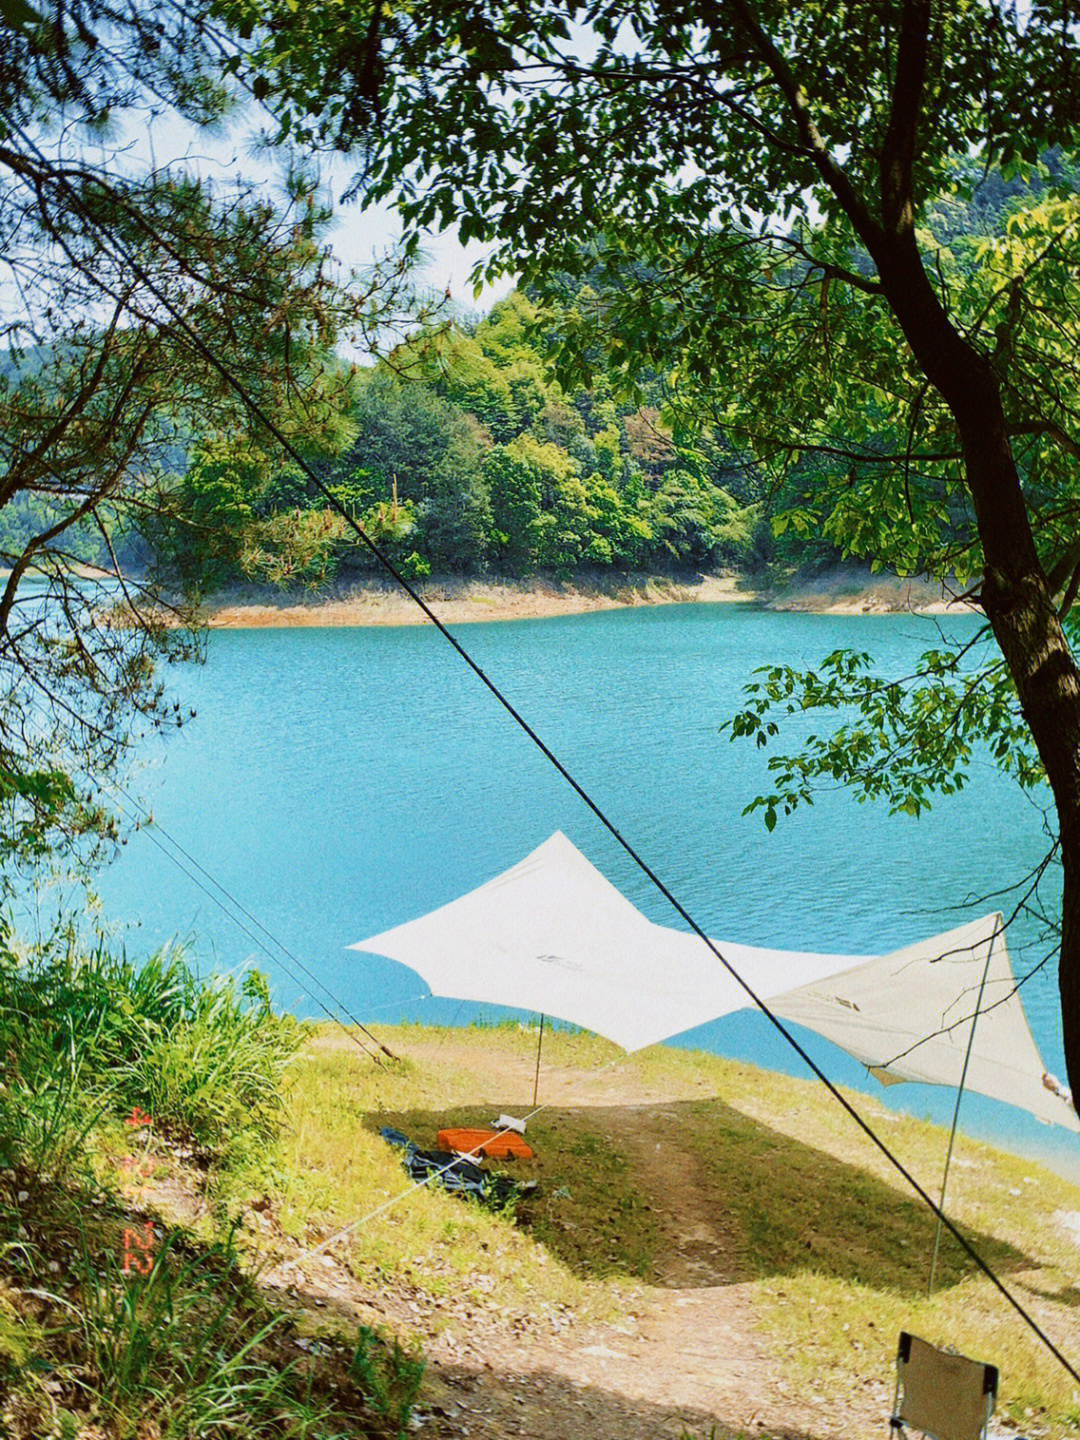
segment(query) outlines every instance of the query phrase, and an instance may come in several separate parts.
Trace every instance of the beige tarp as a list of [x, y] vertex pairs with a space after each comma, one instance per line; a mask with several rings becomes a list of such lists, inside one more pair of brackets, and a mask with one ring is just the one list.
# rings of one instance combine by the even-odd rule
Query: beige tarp
[[[601, 1034], [630, 1051], [664, 1040], [753, 1003], [698, 936], [649, 922], [559, 831], [518, 864], [442, 908], [349, 947], [393, 958], [417, 971], [435, 994], [511, 1006], [561, 1018]], [[958, 1086], [980, 983], [990, 962], [965, 1088], [1025, 1108], [1042, 1120], [1080, 1130], [1074, 1109], [1042, 1085], [1042, 1062], [1013, 982], [1000, 916], [993, 915], [884, 956], [847, 956], [757, 948], [726, 941], [713, 942], [731, 965], [777, 1013], [830, 1039], [864, 1063], [878, 1078]]]

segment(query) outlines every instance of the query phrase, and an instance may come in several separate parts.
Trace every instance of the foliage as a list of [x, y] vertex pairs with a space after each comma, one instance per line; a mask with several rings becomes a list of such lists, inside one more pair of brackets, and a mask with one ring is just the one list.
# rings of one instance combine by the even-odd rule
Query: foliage
[[673, 469], [665, 474], [650, 508], [650, 517], [666, 548], [681, 561], [697, 564], [706, 563], [706, 557], [719, 557], [731, 564], [753, 558], [761, 509], [753, 504], [741, 508], [727, 491], [710, 484], [691, 470]]
[[[236, 376], [304, 453], [327, 454], [349, 442], [341, 421], [352, 379], [333, 352], [340, 338], [366, 349], [406, 295], [403, 258], [343, 287], [329, 265], [323, 239], [330, 216], [315, 177], [286, 163], [279, 201], [244, 179], [209, 181], [192, 161], [157, 167], [139, 162], [128, 143], [153, 115], [193, 126], [219, 123], [248, 92], [222, 68], [235, 43], [204, 3], [165, 6], [159, 13], [99, 0], [5, 8], [0, 19], [0, 262], [5, 300], [0, 322], [0, 752], [5, 861], [33, 858], [64, 843], [70, 860], [95, 858], [115, 837], [114, 818], [98, 787], [122, 762], [132, 725], [176, 723], [181, 713], [166, 705], [156, 662], [198, 657], [192, 590], [235, 561], [238, 541], [221, 523], [248, 502], [267, 443], [210, 354]], [[261, 536], [260, 557], [285, 550], [289, 574], [318, 568], [310, 536], [277, 533]], [[194, 435], [203, 447], [185, 477], [175, 480]]]
[[163, 1412], [164, 1435], [183, 1437], [218, 1432], [255, 1436], [275, 1434], [286, 1415], [295, 1425], [316, 1420], [318, 1410], [294, 1403], [304, 1394], [295, 1362], [279, 1368], [260, 1352], [284, 1317], [267, 1314], [239, 1272], [230, 1241], [189, 1257], [180, 1251], [179, 1236], [167, 1236], [156, 1252], [150, 1272], [123, 1278], [115, 1261], [102, 1265], [99, 1257], [84, 1257], [78, 1306], [68, 1331], [67, 1354], [57, 1358], [77, 1364], [83, 1373], [76, 1387], [92, 1396], [101, 1416], [118, 1436], [137, 1435], [148, 1413]]
[[[905, 7], [869, 0], [850, 9], [735, 5], [698, 27], [694, 15], [660, 1], [630, 15], [617, 2], [593, 9], [582, 37], [591, 61], [582, 64], [562, 8], [542, 0], [510, 12], [495, 4], [374, 14], [362, 85], [331, 7], [309, 6], [302, 19], [281, 23], [274, 5], [239, 2], [235, 11], [257, 28], [254, 64], [272, 66], [289, 126], [345, 144], [363, 141], [369, 195], [395, 198], [416, 242], [424, 226], [453, 224], [493, 245], [485, 276], [518, 270], [552, 313], [544, 335], [565, 386], [590, 382], [604, 365], [625, 393], [660, 400], [672, 434], [705, 424], [790, 493], [777, 534], [824, 535], [837, 551], [906, 572], [977, 576], [982, 560], [951, 408], [913, 353], [871, 254], [882, 145], [900, 129], [892, 78]], [[1073, 170], [1061, 158], [1080, 120], [1069, 78], [1077, 39], [1066, 16], [1037, 8], [1028, 24], [964, 4], [940, 15], [910, 99], [926, 109], [908, 165], [914, 244], [952, 322], [988, 358], [1001, 382], [1010, 434], [1015, 438], [1048, 574], [1070, 565], [1078, 246]], [[463, 366], [462, 395], [481, 384], [485, 344], [480, 331], [436, 350], [424, 373]], [[1000, 79], [993, 105], [984, 97], [984, 74]], [[547, 65], [553, 83], [534, 86], [534, 66]]]
[[919, 816], [929, 805], [932, 794], [951, 795], [963, 789], [974, 754], [989, 750], [995, 762], [1028, 790], [1045, 784], [1045, 773], [1016, 704], [1015, 690], [1002, 659], [979, 660], [988, 642], [985, 632], [963, 647], [925, 652], [912, 676], [890, 679], [878, 677], [871, 654], [836, 650], [809, 672], [786, 666], [764, 667], [744, 691], [750, 703], [728, 723], [732, 739], [751, 738], [762, 748], [779, 735], [784, 719], [814, 711], [853, 716], [825, 735], [800, 735], [801, 749], [795, 754], [771, 757], [767, 765], [779, 789], [775, 793], [753, 799], [744, 814], [762, 808], [766, 827], [773, 830], [779, 812], [790, 814], [801, 804], [812, 803], [814, 785], [831, 779], [852, 787], [857, 800], [885, 798], [891, 812]]
[[415, 1346], [407, 1350], [395, 1336], [388, 1343], [372, 1326], [360, 1325], [358, 1335], [358, 1341], [349, 1366], [349, 1373], [361, 1387], [371, 1407], [386, 1423], [395, 1436], [404, 1436], [407, 1432], [409, 1419], [422, 1381], [425, 1363]]
[[[395, 197], [416, 241], [425, 226], [453, 223], [494, 245], [484, 275], [522, 271], [530, 289], [471, 333], [445, 332], [408, 369], [480, 417], [500, 444], [513, 437], [512, 371], [543, 377], [520, 343], [538, 334], [569, 393], [605, 367], [644, 408], [625, 422], [624, 451], [656, 475], [675, 458], [671, 440], [641, 423], [650, 406], [676, 438], [705, 426], [728, 445], [729, 463], [759, 467], [765, 485], [786, 492], [775, 527], [781, 554], [798, 560], [823, 537], [822, 560], [844, 555], [912, 574], [976, 575], [982, 562], [950, 411], [915, 360], [883, 295], [846, 191], [878, 185], [876, 139], [887, 134], [894, 96], [889, 74], [901, 22], [890, 4], [866, 3], [842, 14], [738, 6], [703, 29], [663, 0], [634, 15], [631, 35], [617, 3], [589, 13], [589, 65], [580, 64], [562, 9], [543, 0], [510, 14], [497, 5], [374, 14], [361, 82], [331, 8], [309, 7], [302, 19], [282, 20], [273, 4], [239, 4], [227, 12], [256, 27], [255, 63], [271, 66], [289, 128], [366, 148], [366, 194]], [[1069, 416], [1074, 408], [1060, 382], [1073, 374], [1076, 254], [1074, 171], [1049, 144], [1067, 144], [1078, 115], [1065, 99], [1073, 37], [1063, 18], [1040, 12], [1021, 35], [965, 6], [944, 16], [931, 46], [928, 107], [913, 185], [918, 245], [958, 328], [986, 348], [1003, 380], [1024, 467], [1044, 479], [1034, 502], [1048, 570], [1068, 559]], [[796, 127], [778, 53], [794, 57], [822, 150], [849, 153], [842, 184], [810, 144], [782, 141]], [[719, 76], [744, 42], [758, 77], [751, 110], [714, 101], [700, 68], [710, 56]], [[652, 526], [674, 553], [699, 564], [695, 517], [710, 511], [686, 496], [674, 524]], [[1017, 103], [1012, 113], [980, 104], [982, 65], [991, 65]], [[1023, 79], [1032, 65], [1061, 82], [1040, 107]], [[536, 88], [534, 65], [547, 64], [559, 84]], [[728, 556], [709, 529], [707, 554]], [[344, 93], [323, 94], [344, 77]]]
[[103, 822], [91, 802], [81, 802], [70, 776], [61, 770], [26, 769], [20, 772], [0, 767], [0, 809], [5, 821], [0, 837], [0, 855], [5, 859], [23, 858], [36, 859], [48, 853], [50, 832], [65, 819], [77, 835], [85, 828], [98, 828]]
[[303, 1038], [304, 1028], [291, 1017], [272, 1012], [265, 980], [252, 971], [239, 989], [229, 980], [202, 981], [180, 953], [163, 952], [139, 966], [100, 947], [83, 957], [74, 946], [59, 946], [22, 964], [8, 950], [0, 967], [0, 1051], [5, 1057], [5, 1083], [0, 1095], [0, 1164], [53, 1175], [86, 1173], [86, 1136], [110, 1117], [117, 1121], [137, 1107], [152, 1115], [158, 1129], [225, 1158], [241, 1135], [267, 1142], [281, 1122], [281, 1073]]
[[[332, 493], [406, 574], [544, 571], [565, 579], [583, 568], [664, 568], [752, 563], [765, 553], [763, 508], [749, 496], [738, 500], [725, 486], [731, 470], [731, 454], [717, 444], [676, 444], [657, 408], [615, 403], [603, 385], [568, 395], [546, 373], [540, 312], [517, 290], [472, 329], [451, 324], [420, 329], [381, 366], [355, 377], [344, 428], [353, 437], [345, 450], [322, 466]], [[205, 441], [193, 449], [177, 490], [184, 526], [171, 542], [175, 574], [209, 591], [232, 579], [263, 579], [282, 586], [315, 585], [340, 575], [369, 573], [376, 562], [314, 486], [287, 466], [273, 465], [244, 438]]]
[[182, 960], [171, 959], [167, 964], [153, 958], [147, 965], [156, 968], [157, 990], [154, 1019], [144, 1019], [137, 1038], [115, 1071], [122, 1102], [143, 1103], [163, 1131], [191, 1139], [202, 1149], [228, 1155], [237, 1136], [265, 1142], [277, 1134], [282, 1114], [281, 1076], [304, 1036], [304, 1028], [292, 1016], [272, 1011], [265, 977], [249, 971], [239, 990], [228, 980], [199, 981]]
[[[876, 675], [870, 657], [852, 652], [831, 654], [812, 670], [773, 666], [747, 689], [748, 706], [731, 721], [731, 738], [752, 737], [762, 746], [790, 733], [790, 717], [817, 711], [841, 718], [829, 735], [794, 733], [801, 748], [769, 759], [777, 790], [757, 797], [746, 809], [761, 811], [767, 827], [808, 801], [821, 783], [842, 782], [861, 800], [883, 797], [892, 810], [919, 816], [937, 796], [960, 791], [975, 753], [986, 754], [1028, 790], [1046, 782], [1010, 673], [986, 630], [964, 646], [947, 643], [924, 656], [916, 674], [905, 678]], [[971, 328], [992, 331], [1001, 360], [1008, 345], [1018, 453], [1043, 564], [1064, 612], [1071, 604], [1077, 588], [1074, 467], [1064, 430], [1027, 419], [1033, 393], [1044, 396], [1051, 370], [1060, 403], [1071, 409], [1072, 359], [1061, 348], [1077, 306], [1062, 290], [1064, 257], [1076, 231], [1079, 198], [1068, 193], [1076, 174], [1051, 154], [1044, 175], [1005, 183], [995, 171], [964, 201], [961, 175], [933, 209], [926, 231], [952, 308]], [[786, 482], [787, 502], [778, 504], [771, 525], [780, 542], [792, 535], [795, 554], [819, 536], [831, 544], [834, 554], [907, 573], [928, 572], [952, 583], [978, 578], [984, 562], [946, 408], [921, 386], [901, 353], [890, 363], [880, 336], [853, 331], [852, 305], [830, 295], [832, 358], [865, 365], [870, 345], [876, 346], [879, 385], [867, 406], [854, 405], [831, 376], [812, 381], [831, 455], [804, 457]]]
[[[482, 568], [485, 562], [490, 522], [488, 495], [480, 472], [482, 427], [431, 388], [421, 382], [400, 383], [389, 369], [375, 372], [362, 387], [351, 416], [358, 435], [353, 447], [334, 469], [335, 478], [352, 466], [365, 477], [362, 496], [367, 505], [386, 506], [396, 493], [407, 506], [418, 533], [414, 539], [429, 564], [443, 571]], [[371, 564], [353, 545], [351, 555], [342, 557], [343, 564]]]
[[268, 458], [238, 438], [231, 443], [223, 437], [209, 438], [195, 448], [176, 491], [177, 513], [183, 521], [175, 546], [174, 566], [181, 581], [190, 587], [196, 582], [213, 585], [238, 567], [245, 533], [254, 515], [253, 501], [264, 486]]

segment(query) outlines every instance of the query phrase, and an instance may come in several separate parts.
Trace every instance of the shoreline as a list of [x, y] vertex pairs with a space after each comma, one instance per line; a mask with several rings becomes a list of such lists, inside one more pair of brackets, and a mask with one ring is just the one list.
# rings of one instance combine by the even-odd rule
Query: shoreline
[[[753, 577], [729, 573], [688, 575], [680, 578], [650, 575], [607, 576], [562, 583], [546, 579], [488, 580], [457, 577], [427, 580], [415, 587], [443, 623], [455, 624], [547, 618], [648, 605], [699, 603], [751, 604], [774, 611], [821, 614], [879, 615], [900, 613], [947, 614], [976, 608], [945, 593], [941, 585], [927, 580], [871, 575], [867, 572], [835, 571], [812, 577], [793, 577], [780, 584], [755, 586]], [[308, 597], [276, 593], [265, 587], [233, 587], [203, 607], [203, 621], [212, 629], [379, 626], [429, 624], [408, 595], [390, 585], [372, 582], [340, 587]]]

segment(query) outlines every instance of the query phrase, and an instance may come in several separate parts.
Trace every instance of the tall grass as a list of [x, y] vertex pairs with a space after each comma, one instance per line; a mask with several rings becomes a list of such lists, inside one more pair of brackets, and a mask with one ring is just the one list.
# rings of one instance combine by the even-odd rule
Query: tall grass
[[8, 950], [0, 953], [0, 1048], [4, 1075], [0, 1098], [0, 1164], [34, 1174], [73, 1178], [85, 1158], [85, 1138], [96, 1121], [109, 1114], [119, 1118], [138, 1107], [152, 1116], [157, 1130], [224, 1157], [242, 1136], [248, 1143], [268, 1140], [276, 1131], [282, 1112], [282, 1072], [303, 1039], [305, 1030], [293, 1017], [273, 1013], [265, 978], [251, 971], [239, 987], [230, 978], [202, 980], [180, 950], [165, 950], [139, 965], [100, 946], [84, 957], [69, 945], [18, 963]]
[[240, 1266], [231, 1228], [221, 1241], [201, 1244], [181, 1232], [130, 1214], [122, 1196], [100, 1188], [106, 1159], [136, 1109], [152, 1119], [155, 1134], [183, 1141], [213, 1173], [239, 1169], [253, 1153], [265, 1153], [284, 1119], [283, 1072], [308, 1031], [295, 1018], [274, 1014], [265, 978], [253, 971], [239, 985], [228, 979], [201, 979], [181, 951], [168, 950], [139, 966], [100, 945], [84, 956], [69, 944], [17, 960], [0, 932], [0, 1434], [13, 1440], [89, 1436], [137, 1440], [264, 1440], [280, 1436], [324, 1440], [399, 1435], [407, 1425], [424, 1363], [417, 1354], [383, 1344], [368, 1329], [340, 1334], [316, 1360], [296, 1344], [291, 1318], [270, 1308]]
[[91, 1404], [119, 1437], [138, 1434], [152, 1415], [163, 1437], [224, 1433], [248, 1436], [279, 1434], [287, 1416], [296, 1435], [319, 1416], [305, 1401], [295, 1362], [274, 1364], [270, 1344], [284, 1317], [262, 1310], [237, 1272], [229, 1243], [187, 1257], [176, 1252], [174, 1236], [165, 1238], [148, 1273], [123, 1279], [117, 1266], [86, 1254], [81, 1269], [78, 1303], [66, 1303], [71, 1325], [66, 1354], [57, 1357], [62, 1384]]
[[195, 1249], [177, 1232], [164, 1235], [145, 1274], [126, 1275], [86, 1231], [67, 1287], [34, 1286], [23, 1294], [50, 1322], [41, 1328], [21, 1323], [13, 1306], [8, 1328], [0, 1306], [0, 1433], [13, 1440], [69, 1435], [125, 1440], [356, 1440], [400, 1435], [406, 1430], [423, 1371], [423, 1360], [396, 1342], [389, 1346], [367, 1326], [320, 1343], [318, 1359], [297, 1344], [291, 1317], [268, 1306], [241, 1267], [229, 1233], [219, 1244]]

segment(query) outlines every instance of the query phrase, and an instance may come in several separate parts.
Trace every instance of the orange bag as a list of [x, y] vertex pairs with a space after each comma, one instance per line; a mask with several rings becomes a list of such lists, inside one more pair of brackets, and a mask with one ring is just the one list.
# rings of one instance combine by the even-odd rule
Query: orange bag
[[494, 1158], [511, 1158], [528, 1159], [533, 1157], [534, 1152], [516, 1132], [510, 1131], [503, 1133], [489, 1130], [465, 1128], [451, 1128], [438, 1131], [437, 1145], [440, 1150], [480, 1154]]

